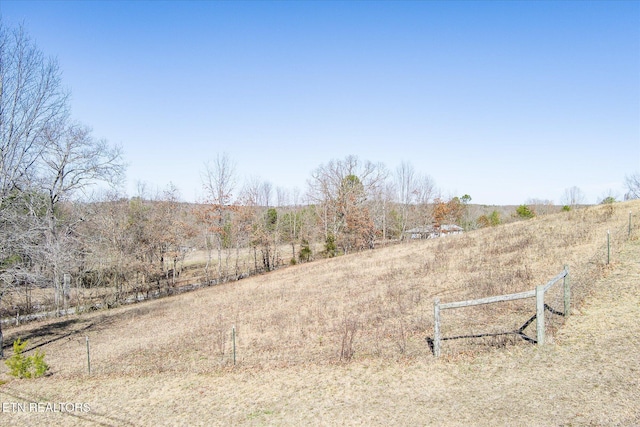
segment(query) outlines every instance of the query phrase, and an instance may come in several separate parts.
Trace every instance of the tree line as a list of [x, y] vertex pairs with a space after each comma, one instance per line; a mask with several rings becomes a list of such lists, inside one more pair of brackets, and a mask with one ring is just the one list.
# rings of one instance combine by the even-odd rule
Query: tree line
[[79, 231], [79, 225], [83, 220], [76, 205], [68, 203], [74, 197], [79, 197], [90, 186], [98, 181], [119, 182], [124, 172], [120, 149], [93, 137], [90, 128], [72, 119], [69, 107], [69, 93], [63, 88], [59, 65], [54, 59], [46, 57], [29, 37], [23, 27], [11, 28], [0, 22], [0, 239], [0, 299], [10, 289], [20, 286], [50, 286], [56, 289], [56, 304], [60, 303], [64, 272], [68, 270], [68, 266], [82, 259], [86, 243]]

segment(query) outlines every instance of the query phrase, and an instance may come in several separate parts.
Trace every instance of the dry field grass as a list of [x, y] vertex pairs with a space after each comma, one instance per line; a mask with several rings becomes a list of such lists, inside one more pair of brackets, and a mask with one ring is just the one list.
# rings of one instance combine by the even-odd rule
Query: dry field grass
[[[627, 240], [628, 211], [639, 217], [640, 201], [562, 213], [434, 240], [417, 242], [292, 267], [242, 281], [121, 308], [14, 327], [4, 332], [9, 341], [21, 337], [46, 352], [52, 375], [36, 380], [12, 380], [1, 365], [1, 425], [442, 425], [640, 425], [640, 341], [636, 330], [640, 324], [640, 275], [638, 226]], [[545, 282], [570, 265], [575, 314], [562, 326], [562, 317], [549, 315], [548, 346], [536, 347], [512, 336], [444, 341], [442, 359], [434, 360], [425, 338], [433, 335], [433, 298], [446, 302], [528, 290]], [[535, 313], [535, 300], [522, 301], [443, 312], [443, 336], [512, 331]], [[87, 402], [90, 412], [24, 412], [11, 410], [12, 402]], [[237, 364], [233, 366], [231, 330], [236, 325]], [[92, 375], [87, 375], [86, 336], [90, 338]], [[607, 266], [606, 232], [611, 229], [611, 265]], [[561, 311], [559, 295], [550, 294], [550, 304]], [[535, 324], [525, 332], [535, 338]]]

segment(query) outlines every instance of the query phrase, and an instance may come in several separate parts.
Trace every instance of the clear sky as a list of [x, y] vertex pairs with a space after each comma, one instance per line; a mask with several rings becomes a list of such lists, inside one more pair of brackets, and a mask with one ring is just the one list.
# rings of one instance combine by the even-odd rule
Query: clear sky
[[624, 176], [640, 170], [640, 1], [443, 2], [341, 2], [31, 1], [0, 0], [2, 19], [10, 25], [22, 22], [43, 52], [59, 59], [64, 82], [72, 94], [72, 114], [77, 120], [93, 127], [95, 136], [123, 147], [128, 165], [127, 192], [133, 196], [138, 180], [161, 190], [171, 182], [179, 188], [185, 201], [202, 197], [201, 175], [205, 161], [225, 151], [236, 163], [240, 183], [252, 176], [277, 186], [304, 190], [313, 168], [351, 154], [395, 169], [401, 161], [410, 161], [417, 171], [430, 175], [445, 195], [471, 194], [474, 204], [520, 204], [531, 198], [550, 199], [558, 204], [565, 189], [577, 185], [593, 204], [610, 189], [620, 200], [624, 193]]

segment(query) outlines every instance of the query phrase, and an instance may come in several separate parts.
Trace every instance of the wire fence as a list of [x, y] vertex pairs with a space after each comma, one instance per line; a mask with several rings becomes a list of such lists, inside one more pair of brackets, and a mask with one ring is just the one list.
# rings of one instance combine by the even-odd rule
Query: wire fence
[[[427, 342], [434, 356], [439, 357], [443, 341], [482, 340], [492, 346], [499, 346], [514, 342], [520, 339], [526, 342], [543, 344], [547, 335], [546, 342], [552, 342], [554, 336], [570, 314], [570, 307], [580, 307], [592, 293], [596, 282], [602, 278], [616, 263], [623, 246], [629, 239], [634, 238], [639, 227], [633, 221], [631, 210], [627, 222], [608, 230], [606, 235], [601, 236], [601, 242], [589, 257], [584, 262], [570, 267], [565, 266], [565, 271], [548, 283], [547, 288], [536, 304], [519, 301], [528, 298], [536, 297], [536, 289], [519, 293], [458, 302], [441, 303], [438, 297], [434, 302], [434, 337], [427, 337]], [[502, 304], [502, 319], [492, 322], [492, 316], [486, 308], [484, 314], [478, 316], [478, 321], [474, 322], [470, 332], [453, 334], [446, 336], [442, 335], [441, 310], [446, 309], [462, 308], [495, 303]], [[531, 317], [522, 318], [520, 323], [513, 323], [518, 316], [503, 314], [507, 311], [522, 313], [531, 312]], [[560, 278], [564, 278], [565, 286], [550, 286]], [[464, 351], [464, 344], [456, 346], [453, 352]], [[514, 327], [505, 327], [508, 323]], [[510, 317], [508, 321], [503, 320]]]
[[[571, 271], [571, 297], [573, 306], [579, 307], [592, 295], [596, 282], [602, 278], [618, 261], [619, 255], [627, 241], [632, 238], [638, 227], [633, 224], [633, 218], [630, 211], [628, 223], [623, 224], [609, 230], [606, 235], [601, 236], [602, 242], [590, 257], [583, 264], [575, 266]], [[554, 333], [564, 324], [564, 318], [559, 315], [548, 316], [545, 322], [546, 329]], [[563, 296], [557, 292], [550, 294], [550, 306], [555, 310], [562, 306]]]
[[[111, 286], [106, 286], [87, 288], [80, 286], [70, 288], [65, 302], [56, 304], [54, 289], [28, 289], [5, 295], [4, 301], [9, 301], [0, 311], [0, 324], [18, 324], [41, 319], [74, 314], [146, 301], [184, 293], [211, 286], [240, 280], [249, 277], [265, 273], [267, 269], [259, 268], [257, 270], [251, 269], [241, 274], [230, 274], [219, 277], [200, 275], [184, 278], [164, 278], [138, 284], [133, 284], [119, 288]], [[11, 297], [16, 297], [21, 302], [17, 304], [11, 304]], [[275, 270], [285, 265], [281, 263], [271, 269]]]

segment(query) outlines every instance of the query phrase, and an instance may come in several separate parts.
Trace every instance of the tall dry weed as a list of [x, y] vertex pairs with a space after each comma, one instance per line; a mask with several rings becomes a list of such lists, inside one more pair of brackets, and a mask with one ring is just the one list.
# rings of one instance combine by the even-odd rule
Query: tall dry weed
[[356, 315], [350, 314], [345, 314], [342, 321], [342, 335], [340, 353], [340, 361], [345, 361], [347, 362], [351, 360], [355, 354], [355, 341], [356, 335], [360, 326], [360, 322]]

